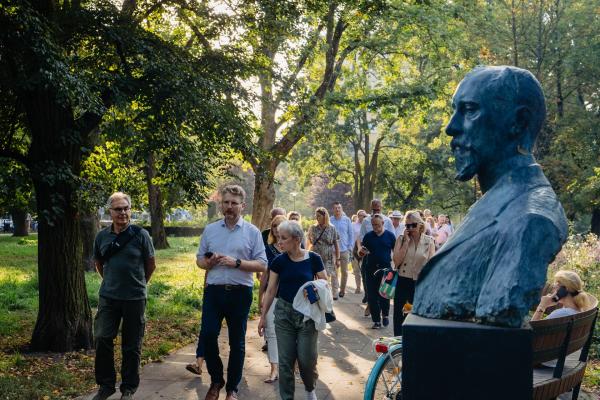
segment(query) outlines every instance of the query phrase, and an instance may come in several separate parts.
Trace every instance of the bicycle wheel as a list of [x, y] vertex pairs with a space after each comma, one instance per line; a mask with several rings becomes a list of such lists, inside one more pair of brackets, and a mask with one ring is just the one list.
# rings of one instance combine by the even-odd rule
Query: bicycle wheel
[[364, 400], [402, 400], [401, 390], [402, 376], [401, 377], [402, 367], [402, 347], [401, 345], [391, 349], [390, 353], [381, 357], [375, 365], [368, 379], [365, 391]]

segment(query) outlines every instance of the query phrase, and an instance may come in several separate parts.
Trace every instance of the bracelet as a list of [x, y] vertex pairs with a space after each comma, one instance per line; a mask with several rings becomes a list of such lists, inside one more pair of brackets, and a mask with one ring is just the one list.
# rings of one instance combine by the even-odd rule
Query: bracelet
[[536, 312], [544, 313], [545, 310], [538, 307], [536, 310]]

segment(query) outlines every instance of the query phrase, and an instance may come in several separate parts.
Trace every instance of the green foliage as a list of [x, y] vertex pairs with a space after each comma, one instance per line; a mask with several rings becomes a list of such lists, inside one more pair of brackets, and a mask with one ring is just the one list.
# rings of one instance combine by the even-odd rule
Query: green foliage
[[328, 97], [313, 135], [292, 154], [292, 164], [307, 184], [310, 177], [324, 170], [336, 182], [352, 183], [355, 209], [366, 207], [373, 196], [383, 197], [386, 207], [404, 209], [422, 207], [425, 202], [432, 208], [458, 212], [466, 210], [472, 199], [465, 195], [469, 188], [460, 184], [440, 184], [440, 177], [452, 175], [451, 156], [441, 126], [450, 111], [448, 100], [460, 74], [457, 67], [471, 64], [464, 56], [473, 52], [470, 42], [465, 41], [464, 23], [454, 16], [455, 10], [443, 2], [416, 3], [392, 2], [386, 15], [380, 16], [369, 35], [368, 44], [358, 49], [352, 59], [342, 66], [343, 81]]
[[532, 71], [540, 81], [544, 90], [548, 112], [547, 123], [538, 139], [536, 156], [550, 179], [570, 219], [583, 216], [599, 206], [598, 168], [600, 164], [600, 142], [597, 128], [600, 117], [598, 99], [600, 65], [597, 61], [600, 54], [600, 36], [597, 3], [581, 0], [562, 2], [530, 2], [520, 0], [512, 2], [486, 2], [483, 7], [465, 7], [465, 16], [473, 22], [467, 26], [481, 47], [480, 62], [496, 64], [514, 64]]
[[[42, 398], [46, 395], [54, 399], [72, 398], [90, 391], [95, 384], [93, 374], [93, 353], [75, 352], [58, 355], [30, 354], [20, 352], [30, 340], [29, 332], [34, 324], [38, 305], [37, 289], [37, 243], [35, 234], [26, 243], [7, 235], [0, 235], [0, 298], [0, 391], [6, 399], [23, 399]], [[204, 273], [195, 266], [195, 254], [198, 242], [198, 238], [172, 238], [172, 249], [157, 251], [157, 270], [148, 288], [147, 323], [142, 355], [143, 363], [158, 359], [172, 351], [196, 340], [201, 313]], [[98, 292], [101, 280], [97, 273], [86, 273], [86, 284], [91, 306], [97, 308]], [[252, 316], [258, 312], [256, 301], [252, 307]], [[120, 357], [120, 347], [116, 345], [118, 365]]]
[[81, 201], [92, 209], [104, 204], [109, 195], [117, 191], [123, 191], [131, 196], [133, 204], [140, 205], [147, 203], [147, 191], [143, 175], [140, 170], [131, 160], [132, 148], [124, 147], [113, 141], [107, 141], [103, 144], [95, 147], [83, 163]]
[[22, 165], [14, 161], [4, 159], [3, 167], [0, 171], [0, 215], [10, 213], [14, 209], [29, 211], [33, 211], [34, 207], [34, 202], [33, 189], [27, 168]]

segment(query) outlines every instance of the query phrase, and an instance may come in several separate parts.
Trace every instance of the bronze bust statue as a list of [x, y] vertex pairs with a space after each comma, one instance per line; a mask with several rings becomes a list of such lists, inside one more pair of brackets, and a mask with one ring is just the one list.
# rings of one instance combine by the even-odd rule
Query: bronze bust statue
[[544, 97], [540, 84], [530, 72], [516, 67], [502, 66], [498, 67], [477, 67], [467, 75], [459, 85], [453, 97], [453, 114], [445, 132], [452, 137], [451, 146], [455, 159], [458, 180], [465, 181], [477, 176], [483, 195], [470, 209], [458, 229], [426, 265], [421, 273], [417, 282], [412, 312], [423, 317], [469, 321], [508, 327], [520, 327], [526, 314], [537, 301], [546, 279], [547, 267], [559, 251], [567, 236], [567, 224], [563, 209], [547, 179], [531, 154], [537, 136], [543, 124], [546, 112]]

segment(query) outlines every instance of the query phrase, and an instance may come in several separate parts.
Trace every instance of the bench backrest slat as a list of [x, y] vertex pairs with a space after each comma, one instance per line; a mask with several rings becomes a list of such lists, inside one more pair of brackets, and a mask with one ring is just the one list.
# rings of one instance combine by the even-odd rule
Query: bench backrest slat
[[598, 309], [593, 307], [593, 309], [570, 316], [553, 319], [548, 319], [537, 321], [531, 321], [530, 324], [533, 330], [533, 339], [532, 343], [533, 355], [533, 365], [561, 358], [582, 349], [586, 344], [592, 332], [594, 323]]

